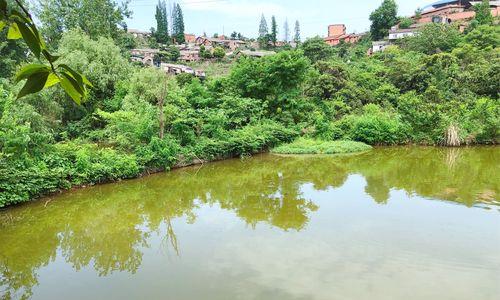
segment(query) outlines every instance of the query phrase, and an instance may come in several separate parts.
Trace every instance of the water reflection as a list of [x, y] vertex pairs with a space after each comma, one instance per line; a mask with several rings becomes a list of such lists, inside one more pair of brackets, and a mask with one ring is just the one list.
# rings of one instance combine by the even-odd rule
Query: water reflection
[[363, 175], [366, 183], [363, 191], [379, 204], [388, 204], [392, 190], [403, 190], [408, 194], [438, 200], [452, 201], [469, 207], [481, 205], [487, 208], [497, 208], [497, 195], [500, 189], [499, 182], [496, 178], [500, 153], [496, 147], [466, 149], [402, 148], [379, 149], [359, 155], [330, 157], [290, 157], [265, 155], [245, 160], [233, 160], [156, 175], [141, 179], [79, 190], [0, 212], [0, 295], [7, 299], [29, 297], [38, 282], [37, 270], [48, 265], [61, 255], [75, 271], [91, 266], [99, 276], [107, 276], [119, 270], [134, 274], [142, 264], [145, 249], [149, 248], [148, 238], [157, 232], [164, 238], [164, 245], [178, 255], [182, 255], [181, 238], [177, 236], [173, 220], [184, 218], [188, 225], [197, 221], [197, 211], [202, 207], [211, 206], [232, 212], [250, 228], [255, 228], [259, 223], [267, 224], [284, 232], [300, 232], [306, 229], [311, 216], [320, 208], [303, 187], [311, 184], [315, 191], [325, 191], [342, 187], [351, 174]]

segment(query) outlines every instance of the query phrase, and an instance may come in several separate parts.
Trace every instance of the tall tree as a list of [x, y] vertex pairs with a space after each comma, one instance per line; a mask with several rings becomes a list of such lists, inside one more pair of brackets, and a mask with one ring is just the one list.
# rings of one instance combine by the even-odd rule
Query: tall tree
[[262, 15], [259, 27], [259, 35], [258, 40], [260, 48], [266, 48], [269, 46], [270, 36], [268, 32], [268, 29], [267, 22], [264, 15], [262, 13]]
[[370, 17], [370, 21], [372, 22], [370, 29], [371, 35], [373, 40], [378, 40], [382, 39], [388, 35], [389, 30], [392, 26], [396, 25], [398, 21], [397, 12], [398, 7], [394, 0], [383, 0], [381, 6], [371, 13]]
[[264, 15], [262, 13], [262, 15], [259, 27], [259, 38], [264, 38], [267, 34], [268, 36], [268, 29], [267, 22]]
[[482, 0], [482, 2], [474, 7], [474, 9], [476, 12], [475, 21], [476, 19], [477, 24], [482, 25], [488, 24], [492, 24], [493, 22], [493, 17], [491, 11], [489, 0]]
[[179, 4], [174, 4], [174, 7], [172, 13], [173, 17], [172, 32], [172, 36], [178, 44], [184, 43], [185, 41], [184, 30], [185, 32], [183, 16], [182, 10]]
[[93, 39], [103, 36], [112, 38], [116, 40], [120, 37], [121, 30], [119, 28], [127, 28], [124, 19], [131, 16], [131, 12], [128, 9], [129, 0], [122, 1], [119, 6], [114, 0], [40, 0], [36, 8], [36, 15], [42, 26], [42, 31], [50, 44], [54, 45], [61, 38], [64, 31], [70, 29], [79, 28], [87, 34]]
[[294, 42], [296, 43], [300, 43], [301, 39], [300, 34], [300, 25], [298, 20], [297, 19], [295, 23], [294, 38]]
[[287, 18], [283, 26], [283, 39], [285, 43], [288, 43], [290, 40], [290, 30]]
[[272, 16], [271, 23], [271, 28], [270, 39], [274, 47], [275, 46], [276, 46], [277, 41], [277, 37], [278, 33], [277, 24], [275, 16]]
[[168, 18], [166, 2], [163, 0], [159, 0], [158, 4], [156, 7], [156, 12], [155, 16], [157, 24], [157, 27], [155, 32], [156, 42], [164, 44], [169, 43], [170, 39], [168, 31]]

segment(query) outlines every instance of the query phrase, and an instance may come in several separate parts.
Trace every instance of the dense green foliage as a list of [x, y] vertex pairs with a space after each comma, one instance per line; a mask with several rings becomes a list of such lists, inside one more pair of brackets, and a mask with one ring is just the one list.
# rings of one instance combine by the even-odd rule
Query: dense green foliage
[[300, 138], [289, 144], [285, 144], [272, 149], [272, 153], [285, 154], [340, 154], [360, 152], [369, 150], [373, 147], [360, 142], [350, 141], [331, 141], [317, 140], [302, 138]]
[[[90, 35], [83, 29], [66, 30], [52, 47], [63, 63], [85, 75], [93, 85], [87, 101], [78, 106], [59, 89], [51, 89], [16, 100], [20, 87], [13, 79], [15, 71], [36, 59], [19, 44], [0, 42], [2, 74], [0, 81], [0, 206], [23, 202], [44, 194], [77, 185], [84, 185], [135, 177], [151, 171], [162, 170], [199, 161], [249, 155], [291, 142], [300, 136], [317, 141], [321, 153], [358, 144], [347, 142], [330, 144], [336, 140], [356, 141], [372, 145], [389, 145], [415, 143], [438, 145], [447, 143], [446, 137], [451, 128], [456, 131], [461, 144], [496, 144], [499, 140], [500, 114], [499, 93], [500, 75], [499, 30], [497, 26], [483, 25], [472, 28], [465, 34], [445, 25], [429, 25], [418, 35], [373, 56], [365, 56], [371, 40], [365, 39], [355, 45], [342, 44], [332, 48], [319, 38], [307, 40], [297, 49], [281, 51], [277, 54], [260, 58], [241, 57], [232, 65], [215, 62], [210, 64], [224, 70], [201, 81], [193, 76], [185, 75], [175, 78], [153, 68], [137, 67], [129, 61], [119, 40], [106, 32]], [[163, 48], [164, 59], [172, 60], [170, 48]], [[264, 17], [261, 32], [268, 36]], [[214, 50], [213, 56], [221, 58], [223, 54]], [[308, 144], [304, 138], [297, 143]]]
[[131, 13], [128, 9], [128, 5], [129, 1], [120, 1], [120, 5], [111, 0], [41, 0], [37, 7], [38, 11], [37, 16], [42, 25], [42, 32], [51, 45], [56, 46], [58, 41], [60, 40], [65, 30], [78, 29], [83, 30], [87, 35], [93, 39], [100, 37], [108, 37], [117, 40], [123, 32], [119, 29], [125, 27], [124, 19], [130, 17]]
[[477, 4], [474, 8], [476, 12], [475, 21], [480, 25], [491, 25], [493, 22], [493, 17], [491, 13], [489, 0], [482, 0], [481, 4]]

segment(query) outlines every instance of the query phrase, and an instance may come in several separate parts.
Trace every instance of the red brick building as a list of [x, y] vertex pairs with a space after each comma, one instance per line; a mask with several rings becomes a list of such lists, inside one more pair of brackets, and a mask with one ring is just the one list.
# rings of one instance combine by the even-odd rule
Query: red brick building
[[328, 26], [328, 37], [324, 38], [325, 42], [331, 46], [335, 46], [341, 43], [341, 42], [350, 43], [354, 43], [358, 42], [361, 38], [361, 35], [352, 33], [348, 34], [346, 32], [346, 26], [343, 24], [334, 24]]

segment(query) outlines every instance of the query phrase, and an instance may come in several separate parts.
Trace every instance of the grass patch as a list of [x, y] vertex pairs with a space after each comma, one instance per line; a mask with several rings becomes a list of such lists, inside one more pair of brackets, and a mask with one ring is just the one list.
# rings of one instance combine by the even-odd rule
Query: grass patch
[[372, 149], [372, 147], [368, 145], [361, 142], [347, 141], [324, 141], [304, 138], [300, 138], [289, 144], [285, 144], [275, 148], [271, 151], [272, 153], [283, 154], [338, 154], [359, 152], [366, 151]]

